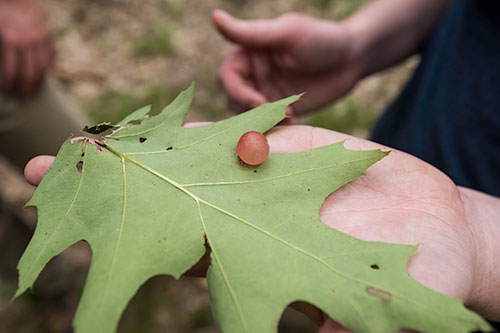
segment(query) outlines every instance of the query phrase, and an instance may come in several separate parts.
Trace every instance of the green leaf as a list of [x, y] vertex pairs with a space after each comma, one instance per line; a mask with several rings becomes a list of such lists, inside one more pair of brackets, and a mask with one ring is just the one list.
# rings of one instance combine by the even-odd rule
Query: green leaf
[[247, 130], [264, 132], [285, 118], [285, 107], [299, 98], [292, 97], [260, 107], [232, 118], [198, 128], [182, 128], [181, 124], [192, 100], [193, 86], [182, 93], [157, 116], [147, 117], [148, 108], [143, 108], [120, 123], [120, 127], [100, 143], [89, 140], [68, 140], [62, 147], [54, 163], [28, 204], [38, 207], [39, 222], [34, 235], [19, 263], [19, 286], [16, 297], [31, 286], [47, 262], [79, 240], [87, 240], [92, 250], [92, 262], [74, 322], [76, 332], [111, 332], [116, 330], [122, 312], [138, 288], [153, 275], [166, 274], [178, 277], [199, 261], [205, 252], [205, 238], [211, 250], [211, 266], [207, 274], [210, 297], [215, 316], [223, 332], [275, 332], [282, 310], [297, 299], [314, 304], [344, 325], [358, 332], [393, 332], [400, 328], [437, 332], [460, 332], [489, 327], [479, 316], [463, 307], [460, 301], [436, 293], [415, 282], [406, 272], [407, 261], [417, 247], [361, 241], [326, 226], [319, 219], [319, 209], [326, 196], [344, 184], [364, 174], [366, 169], [388, 153], [380, 151], [348, 151], [339, 143], [300, 153], [273, 154], [259, 167], [250, 167], [239, 162], [235, 149], [238, 140]]

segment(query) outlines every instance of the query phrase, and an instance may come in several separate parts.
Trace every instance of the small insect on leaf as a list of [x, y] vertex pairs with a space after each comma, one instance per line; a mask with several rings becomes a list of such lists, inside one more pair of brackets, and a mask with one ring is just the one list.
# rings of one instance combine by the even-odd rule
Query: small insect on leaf
[[269, 154], [269, 145], [266, 137], [261, 133], [254, 131], [249, 131], [242, 135], [237, 145], [237, 153], [240, 159], [245, 163], [249, 165], [258, 165], [263, 163], [267, 158]]

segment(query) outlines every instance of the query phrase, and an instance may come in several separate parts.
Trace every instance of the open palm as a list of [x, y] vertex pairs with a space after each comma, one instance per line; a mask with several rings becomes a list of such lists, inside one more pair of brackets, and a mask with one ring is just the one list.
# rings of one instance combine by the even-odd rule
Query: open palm
[[[429, 288], [453, 297], [458, 297], [467, 303], [473, 295], [473, 280], [475, 275], [476, 249], [472, 233], [464, 217], [465, 213], [459, 189], [446, 175], [430, 165], [408, 154], [398, 151], [392, 151], [388, 156], [368, 169], [367, 174], [345, 185], [327, 198], [321, 208], [320, 217], [323, 222], [336, 229], [366, 241], [379, 241], [403, 244], [422, 244], [408, 263], [408, 272], [415, 279]], [[292, 152], [309, 150], [321, 146], [344, 140], [347, 149], [366, 149], [387, 148], [369, 141], [322, 129], [305, 126], [289, 126], [275, 129], [268, 134], [272, 152]], [[340, 328], [332, 322], [327, 322], [321, 332], [341, 332]]]

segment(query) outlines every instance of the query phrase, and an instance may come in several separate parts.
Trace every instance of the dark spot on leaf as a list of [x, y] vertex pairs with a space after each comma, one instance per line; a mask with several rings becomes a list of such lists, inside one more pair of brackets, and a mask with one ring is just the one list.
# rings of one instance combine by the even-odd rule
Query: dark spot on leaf
[[81, 157], [84, 157], [85, 156], [85, 152], [82, 152], [81, 155]]
[[366, 293], [373, 296], [379, 297], [382, 301], [387, 302], [391, 301], [392, 299], [392, 294], [386, 291], [385, 291], [372, 287], [369, 286], [365, 288]]
[[253, 170], [254, 173], [257, 173], [257, 170]]
[[148, 138], [140, 137], [139, 139], [140, 143], [142, 143], [146, 141], [147, 139]]
[[331, 292], [334, 294], [336, 294], [336, 290], [332, 289], [331, 288]]
[[376, 264], [374, 264], [370, 266], [372, 269], [377, 270], [381, 268]]
[[312, 190], [309, 188], [307, 188], [307, 191], [310, 192]]
[[165, 149], [168, 151], [174, 149], [172, 148], [174, 147], [170, 146]]
[[221, 142], [220, 144], [219, 142], [218, 146], [222, 146]]
[[79, 173], [82, 173], [83, 165], [83, 161], [79, 161], [76, 165], [76, 168]]

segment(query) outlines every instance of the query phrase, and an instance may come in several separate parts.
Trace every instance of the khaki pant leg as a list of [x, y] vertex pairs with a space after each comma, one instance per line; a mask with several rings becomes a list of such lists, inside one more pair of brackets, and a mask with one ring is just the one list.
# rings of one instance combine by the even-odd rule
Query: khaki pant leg
[[42, 154], [56, 154], [61, 144], [72, 135], [79, 135], [84, 125], [89, 124], [87, 120], [78, 109], [63, 92], [61, 88], [55, 80], [49, 79], [37, 94], [28, 100], [22, 101], [0, 95], [0, 154], [5, 156], [18, 167], [22, 168], [32, 157]]

